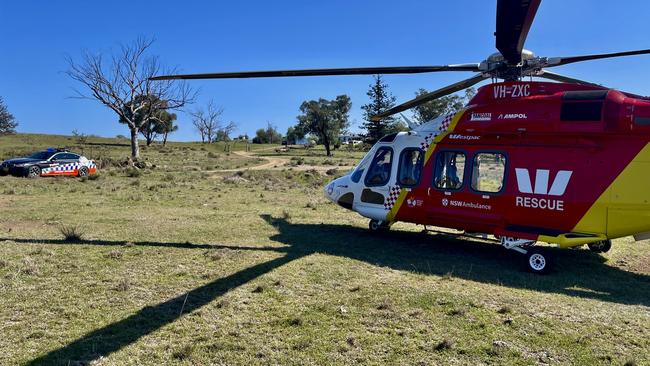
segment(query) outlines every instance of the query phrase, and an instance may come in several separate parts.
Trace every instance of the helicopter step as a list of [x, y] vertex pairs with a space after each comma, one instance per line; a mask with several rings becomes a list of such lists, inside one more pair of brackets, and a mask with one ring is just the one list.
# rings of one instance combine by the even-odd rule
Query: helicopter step
[[423, 225], [424, 229], [420, 232], [425, 233], [433, 233], [441, 235], [448, 236], [454, 238], [462, 238], [477, 239], [483, 241], [491, 242], [500, 243], [500, 241], [494, 238], [489, 235], [484, 233], [480, 233], [463, 231], [459, 231], [455, 232], [438, 230], [428, 228], [427, 225]]

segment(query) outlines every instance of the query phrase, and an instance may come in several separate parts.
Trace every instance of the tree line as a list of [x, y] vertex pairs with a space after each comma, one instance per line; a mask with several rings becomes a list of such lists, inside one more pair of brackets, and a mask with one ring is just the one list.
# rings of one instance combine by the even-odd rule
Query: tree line
[[[195, 101], [198, 93], [182, 80], [151, 80], [154, 76], [162, 74], [175, 74], [177, 70], [163, 67], [158, 57], [148, 55], [153, 39], [139, 38], [133, 43], [121, 46], [118, 52], [107, 57], [101, 54], [85, 53], [80, 61], [68, 60], [69, 67], [67, 74], [85, 88], [76, 92], [79, 98], [96, 100], [117, 113], [119, 122], [127, 126], [130, 132], [131, 156], [136, 161], [140, 156], [138, 136], [142, 134], [148, 146], [159, 137], [165, 144], [169, 134], [179, 129], [174, 123], [178, 117], [173, 111], [181, 109]], [[331, 100], [323, 98], [304, 101], [299, 108], [300, 113], [296, 118], [296, 124], [288, 129], [286, 136], [282, 136], [270, 122], [263, 128], [257, 130], [253, 139], [253, 143], [281, 143], [285, 137], [293, 141], [299, 140], [308, 135], [324, 146], [329, 157], [333, 149], [340, 145], [339, 137], [350, 129], [349, 113], [353, 105], [348, 95], [340, 95]], [[409, 129], [404, 122], [392, 115], [376, 122], [371, 121], [371, 117], [396, 106], [396, 98], [391, 94], [388, 86], [381, 75], [375, 75], [367, 93], [370, 102], [362, 106], [364, 121], [361, 127], [365, 130], [365, 142], [373, 144], [385, 135]], [[224, 110], [211, 101], [207, 105], [189, 112], [194, 127], [204, 143], [229, 140], [237, 125], [233, 122], [225, 122], [221, 119]], [[444, 97], [418, 106], [412, 110], [416, 121], [423, 123], [447, 113], [452, 113], [461, 109], [474, 94], [474, 90], [469, 88], [464, 96], [455, 95]], [[10, 131], [15, 129], [15, 122], [0, 99], [0, 134], [4, 130]], [[415, 95], [425, 94], [427, 90], [421, 89]]]
[[[349, 115], [352, 105], [350, 97], [346, 95], [341, 95], [332, 100], [323, 99], [304, 101], [300, 107], [301, 114], [297, 117], [297, 124], [289, 128], [287, 132], [287, 140], [298, 140], [309, 134], [317, 138], [318, 143], [324, 145], [327, 155], [331, 156], [332, 146], [337, 147], [340, 143], [339, 139], [342, 134], [347, 133], [350, 126]], [[381, 75], [375, 75], [372, 83], [367, 92], [369, 102], [361, 107], [363, 112], [364, 120], [362, 127], [365, 131], [365, 142], [371, 144], [375, 143], [384, 136], [389, 134], [409, 130], [406, 124], [394, 116], [390, 116], [377, 121], [371, 121], [371, 117], [390, 109], [396, 105], [396, 97], [390, 93], [389, 87]], [[418, 106], [413, 109], [414, 117], [418, 123], [425, 123], [443, 115], [454, 113], [462, 109], [476, 92], [471, 88], [466, 90], [464, 96], [456, 95], [447, 96]], [[415, 94], [417, 96], [427, 93], [426, 89], [421, 89]]]

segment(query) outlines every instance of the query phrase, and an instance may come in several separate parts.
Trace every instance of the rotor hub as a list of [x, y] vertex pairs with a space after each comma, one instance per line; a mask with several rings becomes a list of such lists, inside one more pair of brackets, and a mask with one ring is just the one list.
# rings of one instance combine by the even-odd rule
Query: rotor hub
[[[489, 64], [497, 64], [506, 62], [505, 57], [499, 52], [497, 52], [492, 54], [485, 60]], [[532, 51], [524, 49], [521, 54], [522, 63], [523, 62], [536, 58], [535, 54]]]
[[519, 79], [525, 75], [528, 69], [528, 65], [535, 64], [539, 58], [530, 50], [522, 50], [521, 55], [521, 62], [516, 65], [508, 63], [505, 57], [499, 52], [493, 53], [484, 61], [480, 65], [480, 69], [493, 77], [501, 78], [510, 81]]

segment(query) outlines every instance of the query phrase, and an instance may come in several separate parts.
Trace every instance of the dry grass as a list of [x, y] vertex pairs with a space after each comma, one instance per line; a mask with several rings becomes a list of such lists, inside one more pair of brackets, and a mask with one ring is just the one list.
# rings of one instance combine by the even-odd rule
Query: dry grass
[[[494, 245], [421, 234], [418, 227], [399, 223], [381, 237], [366, 233], [367, 220], [325, 201], [321, 188], [330, 178], [318, 173], [293, 170], [246, 171], [205, 176], [203, 166], [216, 166], [225, 170], [251, 161], [235, 155], [225, 155], [218, 145], [172, 144], [142, 151], [152, 168], [143, 169], [140, 178], [127, 177], [121, 167], [107, 165], [100, 180], [0, 178], [0, 192], [13, 189], [16, 194], [0, 195], [0, 355], [0, 364], [104, 364], [108, 365], [215, 364], [239, 365], [294, 364], [466, 364], [532, 365], [539, 364], [647, 364], [650, 359], [650, 284], [648, 263], [649, 241], [616, 240], [611, 252], [601, 256], [582, 250], [558, 252], [557, 272], [542, 278], [522, 271], [515, 256]], [[0, 155], [6, 156], [19, 149], [74, 144], [65, 137], [35, 137], [19, 135], [0, 138]], [[85, 153], [121, 161], [129, 151], [125, 142], [124, 146], [84, 145]], [[84, 229], [85, 235], [71, 243], [58, 231], [63, 223]], [[303, 165], [328, 161], [321, 151], [290, 151], [303, 157]], [[336, 152], [330, 163], [354, 161], [359, 153]], [[89, 143], [123, 143], [115, 140], [89, 138]], [[222, 180], [232, 175], [244, 179], [230, 184]], [[202, 167], [198, 170], [186, 169], [189, 164]]]

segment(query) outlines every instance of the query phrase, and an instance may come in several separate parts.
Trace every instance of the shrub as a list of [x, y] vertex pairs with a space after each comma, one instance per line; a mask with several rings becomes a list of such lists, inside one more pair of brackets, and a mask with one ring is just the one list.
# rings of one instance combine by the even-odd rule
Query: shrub
[[445, 339], [439, 343], [435, 346], [435, 350], [440, 351], [450, 349], [454, 346], [454, 342], [453, 341], [448, 339]]
[[82, 241], [83, 239], [83, 232], [76, 226], [66, 226], [64, 225], [59, 228], [60, 233], [63, 235], [64, 239], [65, 242], [70, 243], [77, 243]]

